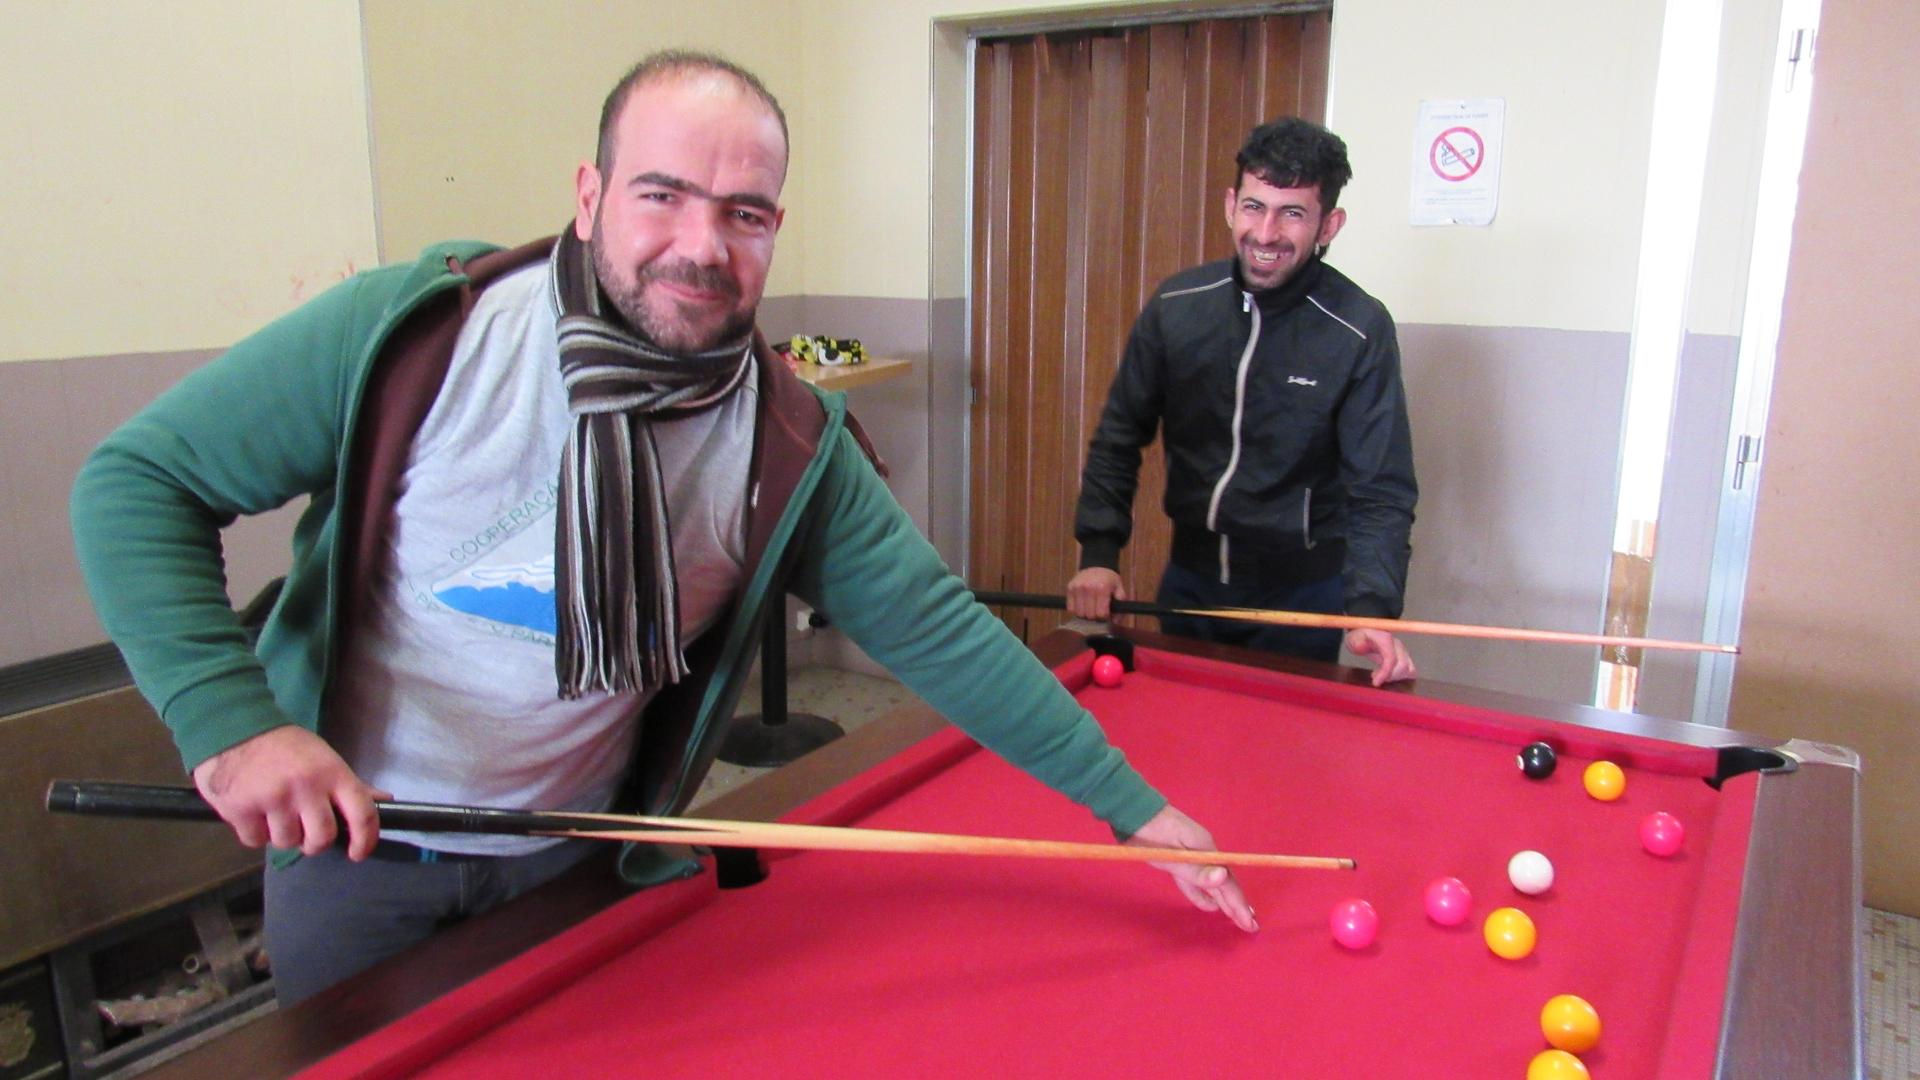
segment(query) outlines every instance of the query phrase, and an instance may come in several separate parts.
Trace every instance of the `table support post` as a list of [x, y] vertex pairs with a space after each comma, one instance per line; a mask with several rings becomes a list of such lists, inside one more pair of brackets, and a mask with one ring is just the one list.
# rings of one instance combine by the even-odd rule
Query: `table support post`
[[781, 766], [845, 734], [842, 728], [830, 719], [809, 713], [793, 713], [788, 710], [784, 597], [772, 598], [762, 619], [762, 651], [761, 655], [762, 711], [758, 714], [737, 715], [730, 721], [717, 757], [724, 762], [748, 767], [765, 768]]

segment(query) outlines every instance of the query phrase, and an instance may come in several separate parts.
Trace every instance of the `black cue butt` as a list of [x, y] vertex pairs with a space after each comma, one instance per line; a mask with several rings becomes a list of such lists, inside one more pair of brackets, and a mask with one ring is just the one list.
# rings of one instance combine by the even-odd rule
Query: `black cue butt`
[[95, 781], [55, 780], [50, 783], [46, 797], [46, 808], [51, 811], [64, 813], [197, 821], [218, 821], [218, 814], [191, 788]]

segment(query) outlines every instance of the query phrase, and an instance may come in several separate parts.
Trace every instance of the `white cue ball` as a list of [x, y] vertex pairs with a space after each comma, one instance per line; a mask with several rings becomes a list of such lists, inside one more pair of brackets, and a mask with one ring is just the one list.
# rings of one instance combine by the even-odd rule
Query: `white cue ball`
[[1508, 875], [1515, 889], [1527, 895], [1538, 895], [1551, 888], [1554, 881], [1554, 869], [1547, 857], [1537, 851], [1523, 850], [1512, 857], [1508, 866]]

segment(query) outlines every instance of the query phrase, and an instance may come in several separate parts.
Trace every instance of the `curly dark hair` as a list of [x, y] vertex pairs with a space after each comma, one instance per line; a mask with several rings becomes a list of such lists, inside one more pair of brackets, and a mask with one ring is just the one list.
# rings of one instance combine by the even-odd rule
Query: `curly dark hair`
[[1240, 171], [1236, 176], [1236, 189], [1242, 176], [1249, 173], [1261, 180], [1280, 188], [1315, 186], [1319, 188], [1323, 212], [1333, 210], [1342, 189], [1352, 176], [1345, 143], [1325, 127], [1297, 117], [1288, 117], [1260, 125], [1253, 130], [1235, 159]]
[[607, 95], [601, 113], [595, 166], [604, 173], [614, 160], [614, 130], [627, 99], [636, 87], [662, 78], [697, 72], [715, 73], [729, 76], [754, 95], [772, 111], [778, 120], [784, 144], [790, 145], [786, 116], [778, 101], [751, 72], [715, 54], [683, 50], [663, 50], [648, 55], [629, 70]]

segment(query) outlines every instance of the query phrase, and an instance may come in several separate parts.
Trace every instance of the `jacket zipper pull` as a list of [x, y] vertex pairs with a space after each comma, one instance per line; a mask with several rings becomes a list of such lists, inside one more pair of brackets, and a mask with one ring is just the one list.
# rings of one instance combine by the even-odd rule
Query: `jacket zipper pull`
[[1251, 311], [1252, 302], [1250, 293], [1242, 291], [1242, 312], [1246, 313]]

